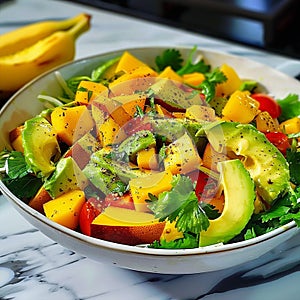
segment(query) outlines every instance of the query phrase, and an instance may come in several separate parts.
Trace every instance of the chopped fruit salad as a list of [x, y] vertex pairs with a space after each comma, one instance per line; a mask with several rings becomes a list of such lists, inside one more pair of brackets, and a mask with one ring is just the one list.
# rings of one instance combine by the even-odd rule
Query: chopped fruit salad
[[300, 117], [300, 97], [292, 92], [283, 99], [276, 99], [260, 89], [259, 82], [241, 78], [238, 70], [225, 63], [214, 69], [205, 61], [205, 57], [194, 60], [197, 49], [193, 48], [185, 61], [179, 50], [175, 49], [164, 50], [155, 60], [155, 65], [150, 65], [127, 51], [95, 68], [90, 74], [69, 78], [62, 78], [61, 73], [55, 73], [64, 91], [60, 98], [42, 94], [37, 98], [45, 103], [45, 109], [10, 132], [9, 137], [12, 149], [3, 149], [0, 155], [2, 181], [15, 195], [51, 220], [85, 235], [117, 243], [167, 249], [202, 247], [217, 244], [233, 243], [253, 238], [293, 221], [300, 225]]

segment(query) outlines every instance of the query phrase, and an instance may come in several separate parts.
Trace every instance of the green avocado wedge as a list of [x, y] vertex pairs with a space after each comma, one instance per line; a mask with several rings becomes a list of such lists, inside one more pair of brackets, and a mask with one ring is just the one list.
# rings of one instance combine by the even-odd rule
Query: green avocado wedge
[[290, 178], [289, 167], [287, 162], [279, 150], [272, 144], [268, 140], [264, 134], [260, 132], [251, 124], [243, 124], [232, 122], [227, 122], [216, 122], [205, 125], [204, 128], [206, 134], [209, 142], [216, 151], [220, 153], [224, 153], [232, 159], [235, 158], [239, 158], [250, 174], [255, 183], [257, 192], [267, 203], [272, 204], [278, 196], [282, 195], [288, 190]]
[[52, 160], [56, 155], [60, 155], [60, 151], [56, 135], [51, 125], [45, 117], [37, 116], [33, 118], [26, 121], [22, 133], [22, 141], [24, 149], [24, 154], [25, 160], [31, 169], [37, 176], [42, 178], [47, 177], [55, 170], [55, 165]]
[[224, 191], [225, 201], [224, 207], [221, 215], [217, 219], [211, 220], [208, 229], [200, 232], [199, 246], [201, 247], [219, 243], [226, 243], [242, 231], [250, 219], [254, 211], [255, 189], [254, 183], [250, 176], [249, 172], [245, 168], [239, 159], [235, 159], [217, 163], [220, 174], [220, 183]]

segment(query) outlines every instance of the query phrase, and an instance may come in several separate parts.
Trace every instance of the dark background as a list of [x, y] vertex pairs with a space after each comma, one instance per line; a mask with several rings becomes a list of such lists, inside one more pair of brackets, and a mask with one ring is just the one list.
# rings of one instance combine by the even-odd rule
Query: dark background
[[267, 50], [276, 53], [300, 59], [300, 0], [109, 0], [65, 0], [81, 3], [119, 13], [145, 19], [198, 33], [204, 34], [222, 39], [236, 42], [253, 47]]

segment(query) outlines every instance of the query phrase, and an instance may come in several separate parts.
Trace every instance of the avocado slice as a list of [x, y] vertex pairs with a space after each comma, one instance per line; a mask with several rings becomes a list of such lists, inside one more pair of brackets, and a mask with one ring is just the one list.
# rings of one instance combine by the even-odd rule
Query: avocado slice
[[55, 166], [52, 158], [56, 155], [60, 155], [60, 151], [57, 139], [56, 134], [48, 120], [41, 116], [37, 116], [30, 119], [25, 122], [23, 131], [22, 132], [22, 142], [24, 150], [24, 155], [26, 163], [30, 166], [31, 170], [39, 177], [47, 177], [55, 170]]
[[169, 79], [161, 78], [153, 84], [150, 88], [150, 92], [154, 94], [156, 101], [160, 103], [159, 99], [163, 101], [161, 101], [162, 106], [166, 106], [167, 109], [171, 111], [174, 110], [184, 111], [187, 108], [195, 104], [201, 105], [203, 102], [200, 97], [199, 93], [192, 92], [186, 91], [178, 86], [175, 82]]
[[218, 169], [220, 173], [220, 183], [224, 190], [225, 202], [222, 214], [217, 219], [211, 220], [208, 229], [200, 232], [199, 246], [206, 246], [218, 243], [226, 243], [242, 231], [250, 219], [254, 211], [255, 189], [254, 183], [249, 173], [238, 158], [233, 160], [224, 161], [218, 163]]
[[209, 142], [216, 151], [226, 153], [226, 155], [232, 158], [238, 158], [241, 160], [255, 182], [256, 188], [259, 194], [267, 203], [272, 204], [277, 197], [287, 191], [289, 185], [290, 177], [288, 164], [281, 152], [271, 143], [268, 140], [263, 133], [259, 132], [255, 127], [249, 124], [243, 124], [232, 122], [215, 122], [205, 126], [204, 129]]
[[[96, 171], [92, 169], [96, 169], [100, 172], [108, 174], [113, 174], [113, 176], [116, 176], [125, 183], [128, 184], [129, 180], [133, 178], [142, 177], [147, 176], [147, 173], [144, 172], [137, 168], [132, 168], [128, 163], [112, 159], [102, 154], [104, 153], [100, 150], [92, 154], [90, 162], [87, 166], [83, 171], [92, 182], [92, 173], [96, 175]], [[116, 179], [111, 178], [112, 181]]]
[[135, 156], [137, 152], [147, 148], [150, 147], [155, 146], [156, 142], [154, 134], [151, 131], [147, 130], [140, 130], [133, 134], [127, 138], [118, 146], [117, 151], [118, 152], [122, 153], [123, 152], [127, 154], [131, 160], [134, 159]]
[[56, 168], [51, 177], [45, 180], [44, 186], [45, 190], [49, 193], [52, 198], [56, 198], [62, 194], [72, 190], [81, 189], [83, 190], [87, 185], [88, 181], [86, 177], [80, 169], [72, 157], [65, 157], [60, 159], [56, 166]]
[[105, 195], [116, 192], [120, 192], [124, 190], [126, 188], [124, 183], [114, 174], [108, 169], [105, 169], [91, 162], [91, 163], [87, 164], [83, 170], [83, 172], [87, 177], [92, 184], [101, 191]]

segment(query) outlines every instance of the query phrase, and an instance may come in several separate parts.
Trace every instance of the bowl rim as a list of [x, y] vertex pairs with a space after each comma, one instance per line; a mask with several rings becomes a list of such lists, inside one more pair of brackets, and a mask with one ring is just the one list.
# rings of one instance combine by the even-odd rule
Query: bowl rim
[[49, 219], [18, 198], [6, 187], [2, 181], [0, 181], [0, 189], [7, 198], [13, 201], [13, 204], [23, 211], [29, 213], [31, 217], [37, 219], [45, 225], [59, 232], [70, 236], [82, 242], [98, 247], [116, 251], [155, 256], [186, 256], [203, 255], [242, 249], [264, 242], [272, 238], [295, 228], [297, 228], [296, 222], [292, 221], [269, 232], [251, 239], [229, 244], [216, 244], [203, 247], [180, 249], [163, 249], [149, 248], [141, 246], [132, 246], [108, 241], [88, 236], [59, 224]]
[[[45, 225], [59, 232], [70, 236], [86, 244], [90, 244], [97, 247], [104, 248], [115, 251], [155, 256], [193, 256], [204, 255], [242, 249], [262, 243], [297, 227], [296, 221], [292, 221], [271, 231], [251, 239], [229, 244], [216, 244], [208, 246], [188, 249], [161, 249], [149, 248], [142, 246], [133, 246], [122, 244], [112, 242], [88, 236], [59, 224], [49, 219], [45, 216], [32, 208], [27, 204], [13, 194], [4, 184], [0, 179], [0, 191], [19, 208], [23, 211], [29, 213], [33, 218], [37, 219]], [[190, 50], [194, 47], [190, 46], [172, 45], [172, 47], [164, 45], [154, 46], [125, 48], [121, 48], [84, 57], [59, 65], [41, 74], [30, 81], [12, 95], [4, 104], [0, 110], [0, 117], [16, 97], [36, 82], [50, 74], [74, 64], [79, 64], [92, 59], [96, 59], [102, 56], [108, 56], [126, 51], [138, 51], [143, 50], [148, 51], [152, 49], [161, 49], [161, 50], [173, 48], [177, 49]], [[237, 55], [213, 49], [197, 47], [197, 51], [221, 55], [234, 59], [238, 58], [267, 68], [284, 76], [290, 80], [298, 81], [294, 78], [271, 67], [259, 62], [253, 60], [247, 57]]]

